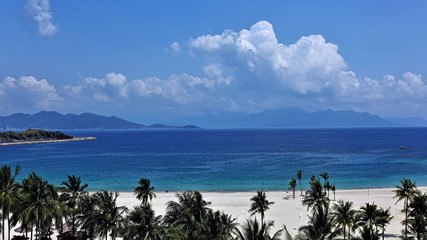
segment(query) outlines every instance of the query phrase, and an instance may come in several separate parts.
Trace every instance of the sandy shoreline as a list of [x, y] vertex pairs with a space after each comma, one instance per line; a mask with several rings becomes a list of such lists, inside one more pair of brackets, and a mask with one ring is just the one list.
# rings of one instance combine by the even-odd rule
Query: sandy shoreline
[[[396, 188], [384, 188], [380, 189], [370, 189], [336, 190], [336, 201], [332, 201], [332, 205], [340, 199], [353, 202], [353, 208], [358, 209], [367, 202], [376, 204], [380, 207], [386, 208], [390, 208], [391, 215], [394, 217], [391, 223], [386, 230], [386, 239], [397, 239], [403, 227], [400, 223], [404, 218], [404, 214], [400, 211], [403, 207], [403, 201], [396, 204], [396, 199], [393, 199], [395, 193], [391, 192]], [[267, 200], [276, 202], [265, 214], [265, 218], [275, 222], [274, 231], [279, 230], [285, 224], [292, 235], [296, 235], [299, 227], [306, 224], [308, 220], [306, 208], [302, 205], [300, 192], [296, 190], [296, 198], [292, 200], [292, 191], [270, 191], [266, 193]], [[239, 224], [243, 224], [250, 215], [248, 212], [250, 205], [250, 198], [256, 194], [254, 190], [253, 192], [202, 192], [203, 196], [205, 200], [211, 202], [210, 207], [215, 210], [220, 210], [232, 215], [236, 219]], [[173, 200], [177, 201], [176, 192], [156, 192], [157, 198], [153, 199], [152, 204], [156, 214], [164, 216], [167, 202]], [[132, 192], [119, 192], [118, 204], [126, 206], [131, 210], [135, 206], [140, 203]], [[419, 190], [425, 192], [427, 187], [419, 187]], [[333, 199], [333, 193], [330, 191], [330, 198]]]
[[52, 140], [48, 140], [32, 141], [26, 141], [10, 142], [6, 142], [0, 143], [0, 146], [21, 145], [27, 144], [31, 144], [50, 143], [64, 142], [73, 141], [81, 141], [92, 140], [96, 140], [96, 138], [94, 137], [75, 137], [71, 139]]
[[[404, 218], [404, 213], [400, 212], [403, 207], [403, 201], [396, 204], [396, 199], [393, 200], [395, 188], [381, 188], [379, 189], [359, 189], [337, 190], [335, 195], [336, 200], [331, 202], [331, 204], [335, 203], [340, 199], [353, 202], [353, 208], [358, 209], [366, 203], [374, 203], [383, 208], [390, 208], [391, 215], [394, 217], [386, 229], [385, 239], [393, 240], [397, 240], [403, 227], [400, 223]], [[276, 202], [265, 214], [265, 218], [269, 220], [273, 220], [275, 224], [273, 231], [277, 231], [286, 225], [291, 235], [296, 235], [299, 227], [306, 224], [308, 220], [306, 207], [302, 206], [300, 192], [296, 190], [296, 198], [292, 200], [292, 191], [266, 191], [267, 200]], [[240, 225], [243, 225], [247, 219], [252, 218], [248, 212], [251, 203], [250, 198], [256, 194], [256, 191], [244, 192], [201, 192], [205, 200], [212, 203], [209, 207], [215, 210], [219, 210], [232, 215]], [[177, 201], [176, 192], [161, 192], [156, 192], [157, 197], [152, 200], [152, 205], [157, 215], [165, 216], [166, 210], [166, 205], [168, 201]], [[136, 199], [133, 192], [119, 192], [119, 196], [116, 203], [120, 206], [126, 206], [130, 211], [135, 206], [139, 205], [140, 201]], [[422, 192], [427, 192], [427, 187], [418, 187]], [[330, 191], [330, 199], [334, 199], [333, 193]], [[20, 235], [12, 230], [11, 235]], [[56, 234], [51, 236], [56, 240]]]

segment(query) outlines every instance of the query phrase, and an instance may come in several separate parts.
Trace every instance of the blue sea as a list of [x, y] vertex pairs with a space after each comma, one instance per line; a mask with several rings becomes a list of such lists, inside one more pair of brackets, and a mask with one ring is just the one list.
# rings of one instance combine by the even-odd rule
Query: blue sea
[[303, 177], [303, 188], [308, 188], [308, 180], [313, 174], [318, 178], [320, 173], [328, 172], [330, 184], [335, 184], [337, 189], [388, 187], [395, 187], [404, 176], [416, 182], [418, 186], [427, 186], [427, 128], [354, 128], [352, 129], [273, 129], [227, 130], [66, 130], [62, 132], [75, 136], [92, 136], [98, 139], [94, 141], [87, 141], [26, 145], [6, 146], [0, 147], [0, 165], [20, 165], [22, 169], [18, 181], [33, 171], [48, 181], [57, 185], [73, 174], [81, 177], [83, 182], [88, 183], [90, 191], [103, 189], [122, 191], [132, 191], [141, 177], [149, 178], [157, 191], [178, 191], [185, 190], [218, 191], [287, 190], [289, 180], [296, 177], [297, 170], [301, 170]]

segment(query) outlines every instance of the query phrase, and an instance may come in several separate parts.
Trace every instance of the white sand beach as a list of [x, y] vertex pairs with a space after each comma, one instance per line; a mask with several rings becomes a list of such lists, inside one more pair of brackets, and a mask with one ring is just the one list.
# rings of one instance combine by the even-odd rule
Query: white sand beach
[[[387, 228], [385, 238], [392, 240], [397, 240], [400, 233], [403, 227], [400, 223], [404, 218], [404, 213], [402, 213], [403, 201], [396, 204], [396, 199], [393, 199], [394, 195], [392, 191], [395, 188], [389, 188], [385, 189], [374, 189], [340, 190], [336, 190], [336, 201], [332, 201], [332, 203], [336, 202], [340, 199], [353, 202], [353, 208], [358, 209], [367, 202], [374, 203], [383, 208], [390, 208], [393, 219]], [[306, 208], [302, 205], [300, 192], [296, 190], [296, 198], [292, 200], [292, 191], [268, 191], [266, 194], [268, 200], [276, 203], [265, 213], [265, 219], [272, 220], [276, 223], [272, 231], [277, 231], [286, 225], [291, 235], [296, 235], [299, 227], [306, 224], [308, 220]], [[249, 199], [257, 193], [255, 192], [202, 192], [203, 196], [205, 200], [211, 202], [210, 207], [215, 210], [220, 210], [232, 215], [236, 219], [239, 224], [244, 224], [247, 218], [251, 217], [248, 211], [251, 203]], [[156, 192], [157, 197], [153, 199], [152, 205], [157, 215], [164, 215], [166, 211], [166, 206], [167, 202], [172, 200], [177, 201], [176, 192]], [[132, 192], [119, 192], [118, 205], [126, 206], [131, 210], [140, 203]], [[418, 187], [423, 192], [427, 191], [427, 187]], [[12, 230], [11, 235], [20, 235]], [[330, 198], [333, 199], [333, 193], [330, 191]], [[56, 233], [51, 237], [56, 240]]]
[[[404, 218], [404, 213], [400, 212], [403, 207], [403, 201], [395, 204], [397, 199], [393, 199], [394, 193], [391, 191], [395, 188], [389, 188], [385, 189], [336, 190], [336, 200], [342, 199], [346, 201], [352, 201], [354, 209], [358, 209], [367, 202], [376, 204], [380, 207], [386, 208], [390, 208], [391, 213], [394, 218], [386, 230], [386, 239], [397, 239], [403, 227], [400, 223]], [[266, 213], [265, 218], [275, 222], [274, 231], [279, 230], [284, 224], [292, 235], [296, 235], [299, 227], [306, 224], [308, 220], [306, 208], [302, 205], [300, 192], [296, 190], [296, 198], [292, 200], [292, 191], [271, 191], [266, 193], [267, 199], [276, 203]], [[239, 224], [244, 224], [246, 218], [250, 218], [250, 214], [248, 210], [250, 206], [250, 198], [256, 194], [255, 192], [202, 192], [205, 200], [211, 202], [210, 207], [215, 210], [221, 210], [229, 214], [236, 218]], [[166, 203], [171, 200], [177, 200], [176, 196], [176, 192], [156, 192], [157, 197], [152, 202], [156, 214], [165, 215]], [[135, 197], [132, 192], [121, 192], [118, 200], [118, 204], [127, 206], [130, 209], [140, 203]], [[418, 189], [425, 192], [427, 187], [422, 187]], [[333, 193], [330, 191], [330, 198], [333, 199]]]

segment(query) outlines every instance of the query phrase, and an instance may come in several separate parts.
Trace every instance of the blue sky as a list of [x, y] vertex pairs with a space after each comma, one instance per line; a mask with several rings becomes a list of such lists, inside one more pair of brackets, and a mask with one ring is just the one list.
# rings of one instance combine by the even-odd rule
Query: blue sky
[[426, 48], [427, 30], [427, 3], [423, 1], [182, 1], [144, 1], [76, 0], [70, 1], [48, 0], [0, 0], [0, 115], [5, 116], [16, 112], [33, 113], [43, 110], [54, 110], [63, 113], [92, 112], [105, 115], [114, 115], [142, 123], [167, 122], [177, 118], [229, 111], [249, 113], [288, 107], [298, 107], [311, 111], [327, 109], [365, 111], [385, 117], [416, 116], [427, 118]]

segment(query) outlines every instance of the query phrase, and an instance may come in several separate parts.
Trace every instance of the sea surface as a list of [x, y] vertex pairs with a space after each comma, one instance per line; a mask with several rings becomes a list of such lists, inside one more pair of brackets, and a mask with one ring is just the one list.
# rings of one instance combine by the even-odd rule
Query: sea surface
[[22, 169], [18, 179], [24, 178], [33, 171], [50, 182], [58, 185], [70, 175], [81, 176], [83, 183], [89, 183], [89, 190], [101, 190], [132, 191], [141, 177], [149, 178], [157, 191], [178, 191], [185, 190], [218, 191], [287, 190], [289, 180], [296, 177], [297, 169], [302, 171], [303, 188], [308, 188], [308, 181], [312, 175], [319, 177], [320, 173], [327, 172], [330, 176], [329, 181], [338, 189], [395, 187], [404, 176], [416, 182], [418, 186], [427, 186], [427, 128], [355, 128], [351, 129], [267, 129], [235, 130], [70, 130], [62, 131], [76, 137], [90, 136], [97, 137], [96, 141], [86, 141], [42, 144], [7, 146], [0, 146], [0, 165], [20, 165]]

